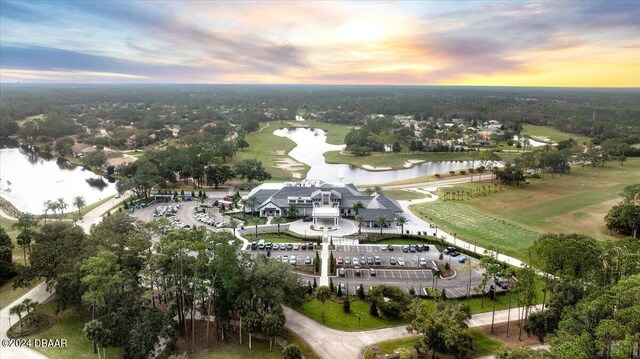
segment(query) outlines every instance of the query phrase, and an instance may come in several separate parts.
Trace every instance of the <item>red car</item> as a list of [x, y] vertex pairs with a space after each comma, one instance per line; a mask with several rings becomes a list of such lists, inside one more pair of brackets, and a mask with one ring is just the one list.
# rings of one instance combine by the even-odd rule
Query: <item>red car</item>
[[342, 263], [343, 265], [343, 259], [342, 257], [338, 257], [337, 260], [337, 264], [341, 265]]

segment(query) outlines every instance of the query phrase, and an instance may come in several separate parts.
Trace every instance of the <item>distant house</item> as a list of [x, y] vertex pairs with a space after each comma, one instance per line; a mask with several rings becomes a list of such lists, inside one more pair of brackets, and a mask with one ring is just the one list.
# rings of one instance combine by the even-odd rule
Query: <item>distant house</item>
[[361, 201], [364, 207], [359, 210], [358, 214], [364, 217], [363, 226], [375, 227], [380, 217], [384, 217], [388, 224], [393, 223], [398, 215], [402, 213], [402, 209], [398, 203], [382, 194], [375, 193], [371, 195], [360, 193], [353, 184], [333, 184], [306, 180], [301, 182], [271, 183], [265, 183], [255, 188], [249, 193], [249, 197], [254, 196], [257, 200], [257, 205], [253, 208], [245, 207], [244, 212], [249, 213], [253, 212], [261, 217], [274, 216], [286, 216], [293, 204], [297, 208], [299, 216], [312, 218], [314, 224], [323, 225], [338, 226], [340, 217], [355, 217], [354, 204]]

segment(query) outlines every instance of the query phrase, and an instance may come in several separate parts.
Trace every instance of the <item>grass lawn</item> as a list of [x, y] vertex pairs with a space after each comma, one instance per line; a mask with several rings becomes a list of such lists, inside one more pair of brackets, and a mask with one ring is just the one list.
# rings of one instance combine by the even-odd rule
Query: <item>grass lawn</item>
[[327, 132], [327, 143], [339, 145], [340, 144], [344, 144], [344, 139], [347, 133], [349, 133], [353, 127], [348, 125], [340, 124], [329, 123], [313, 120], [306, 120], [302, 122], [295, 122], [295, 123], [291, 121], [287, 122], [296, 126], [303, 126], [313, 128], [318, 128], [323, 130]]
[[[44, 313], [55, 317], [57, 321], [56, 325], [42, 333], [36, 334], [31, 338], [50, 339], [67, 339], [68, 346], [65, 348], [34, 348], [49, 357], [59, 359], [93, 359], [97, 357], [93, 352], [93, 344], [84, 336], [83, 332], [84, 324], [90, 320], [90, 315], [81, 314], [74, 310], [67, 310], [57, 315], [54, 314], [56, 304], [54, 300], [40, 306], [38, 310]], [[107, 348], [107, 357], [112, 358], [121, 358], [123, 355], [123, 348]]]
[[29, 116], [24, 118], [24, 119], [16, 121], [17, 122], [19, 126], [23, 126], [25, 122], [32, 120], [41, 120], [43, 119], [45, 115], [43, 114], [38, 114], [40, 115]]
[[[256, 159], [262, 162], [265, 168], [272, 176], [271, 181], [275, 182], [288, 181], [294, 179], [292, 172], [287, 170], [276, 167], [276, 160], [281, 159], [290, 158], [286, 154], [296, 146], [295, 142], [288, 139], [276, 136], [272, 133], [281, 126], [278, 122], [269, 122], [262, 124], [262, 131], [258, 132], [252, 132], [246, 135], [245, 140], [251, 145], [243, 151], [237, 152], [231, 163], [246, 159]], [[305, 177], [310, 167], [303, 164], [299, 165], [304, 168], [300, 171], [295, 171], [301, 174], [301, 178]], [[282, 156], [276, 153], [284, 153]]]
[[[331, 328], [348, 331], [369, 330], [384, 327], [400, 325], [406, 322], [402, 319], [388, 320], [378, 317], [374, 317], [369, 314], [369, 303], [365, 301], [355, 301], [351, 302], [351, 309], [350, 313], [344, 313], [342, 304], [335, 303], [331, 301], [326, 301], [324, 305], [325, 309], [325, 322], [322, 321], [322, 303], [315, 299], [314, 300], [303, 303], [297, 310], [314, 320]], [[357, 313], [360, 313], [360, 326], [358, 326], [358, 320]]]
[[[483, 356], [496, 353], [501, 350], [504, 344], [500, 341], [487, 336], [479, 329], [470, 327], [469, 332], [472, 338], [472, 344], [474, 349], [473, 356]], [[414, 336], [412, 337], [397, 339], [375, 343], [380, 349], [380, 354], [391, 354], [401, 348], [413, 349], [420, 336]], [[364, 359], [370, 359], [374, 357], [373, 353], [368, 347], [364, 354]]]
[[195, 355], [189, 356], [189, 358], [194, 359], [216, 358], [235, 359], [281, 359], [283, 348], [275, 344], [272, 351], [269, 350], [269, 341], [252, 338], [252, 349], [250, 350], [248, 346], [248, 334], [245, 339], [243, 336], [243, 344], [241, 345], [236, 341], [228, 340], [224, 342], [220, 342], [218, 346], [209, 350], [201, 352]]
[[488, 196], [466, 201], [474, 210], [515, 223], [541, 233], [553, 232], [580, 233], [592, 236], [599, 240], [612, 238], [605, 226], [604, 218], [612, 206], [621, 201], [619, 194], [625, 186], [639, 183], [640, 173], [640, 158], [629, 158], [623, 167], [615, 162], [609, 162], [603, 167], [574, 167], [570, 175], [554, 176], [546, 173], [544, 178], [538, 180], [532, 179], [531, 184], [519, 189], [510, 189]]
[[522, 251], [529, 246], [541, 235], [510, 221], [505, 221], [501, 218], [488, 215], [465, 204], [451, 201], [440, 201], [409, 206], [412, 212], [424, 219], [435, 224], [440, 228], [451, 234], [456, 233], [456, 236], [470, 243], [493, 249], [499, 245], [499, 252], [520, 258], [524, 257]]
[[14, 282], [12, 279], [0, 286], [0, 308], [3, 308], [12, 303], [12, 302], [28, 292], [34, 286], [39, 282], [34, 280], [29, 287], [23, 288], [21, 287], [14, 290], [12, 287]]
[[292, 332], [284, 328], [280, 336], [284, 339], [290, 344], [295, 344], [300, 348], [302, 353], [306, 359], [320, 359], [320, 358], [309, 344], [301, 338]]
[[528, 136], [534, 139], [541, 138], [539, 139], [547, 138], [552, 141], [555, 142], [572, 138], [576, 139], [577, 143], [581, 144], [585, 142], [590, 144], [591, 139], [587, 136], [563, 132], [560, 131], [548, 126], [542, 126], [527, 124], [525, 124], [521, 133], [524, 136]]
[[401, 238], [390, 238], [388, 239], [384, 239], [371, 244], [374, 245], [381, 244], [385, 244], [407, 245], [420, 243], [422, 242], [415, 239]]
[[400, 190], [386, 190], [385, 189], [384, 194], [393, 199], [398, 200], [408, 200], [419, 199], [431, 196], [426, 194], [415, 192], [416, 191]]

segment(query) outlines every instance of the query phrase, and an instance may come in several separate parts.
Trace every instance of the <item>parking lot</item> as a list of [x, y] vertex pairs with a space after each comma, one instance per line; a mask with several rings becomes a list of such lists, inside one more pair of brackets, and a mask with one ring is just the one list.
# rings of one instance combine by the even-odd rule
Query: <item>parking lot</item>
[[[390, 250], [388, 245], [337, 245], [333, 254], [337, 261], [336, 270], [333, 279], [335, 285], [342, 283], [349, 288], [350, 292], [354, 291], [356, 285], [363, 284], [366, 293], [370, 287], [383, 284], [398, 287], [407, 293], [412, 289], [423, 294], [425, 288], [435, 287], [439, 289], [446, 288], [447, 296], [452, 297], [466, 296], [470, 279], [468, 269], [461, 269], [462, 264], [458, 261], [464, 256], [451, 256], [444, 253], [442, 261], [446, 262], [458, 272], [454, 277], [444, 279], [439, 277], [435, 278], [431, 269], [434, 261], [439, 260], [440, 253], [435, 246], [429, 245], [427, 250], [423, 247], [421, 253], [415, 247], [411, 253], [409, 246], [397, 245], [392, 245]], [[482, 282], [482, 269], [471, 269], [471, 291]], [[345, 268], [344, 276], [338, 275], [340, 268]], [[370, 268], [374, 268], [376, 275], [371, 275]], [[467, 261], [478, 261], [467, 257]], [[356, 276], [356, 265], [360, 270]], [[338, 264], [341, 257], [343, 264]]]
[[[273, 243], [274, 246], [285, 246], [291, 249], [276, 249], [272, 248], [270, 251], [270, 258], [275, 259], [279, 259], [284, 262], [284, 258], [287, 257], [287, 263], [294, 265], [305, 265], [306, 258], [309, 257], [311, 263], [307, 263], [306, 265], [312, 265], [316, 257], [316, 247], [314, 244], [314, 249], [309, 250], [307, 245], [307, 249], [302, 249], [302, 243]], [[256, 248], [254, 251], [250, 249], [245, 252], [249, 253], [253, 257], [261, 254], [266, 256], [267, 248], [261, 249]], [[290, 259], [295, 256], [295, 263]], [[296, 245], [298, 249], [294, 249]]]

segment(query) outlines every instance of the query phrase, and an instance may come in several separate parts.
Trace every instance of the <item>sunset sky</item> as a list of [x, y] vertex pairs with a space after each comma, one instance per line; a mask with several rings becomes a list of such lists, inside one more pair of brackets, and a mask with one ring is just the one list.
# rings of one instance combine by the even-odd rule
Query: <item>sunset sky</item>
[[257, 2], [157, 1], [0, 1], [0, 82], [90, 83], [261, 83], [545, 86], [640, 87], [640, 1], [504, 1], [327, 2], [306, 2], [264, 1]]

